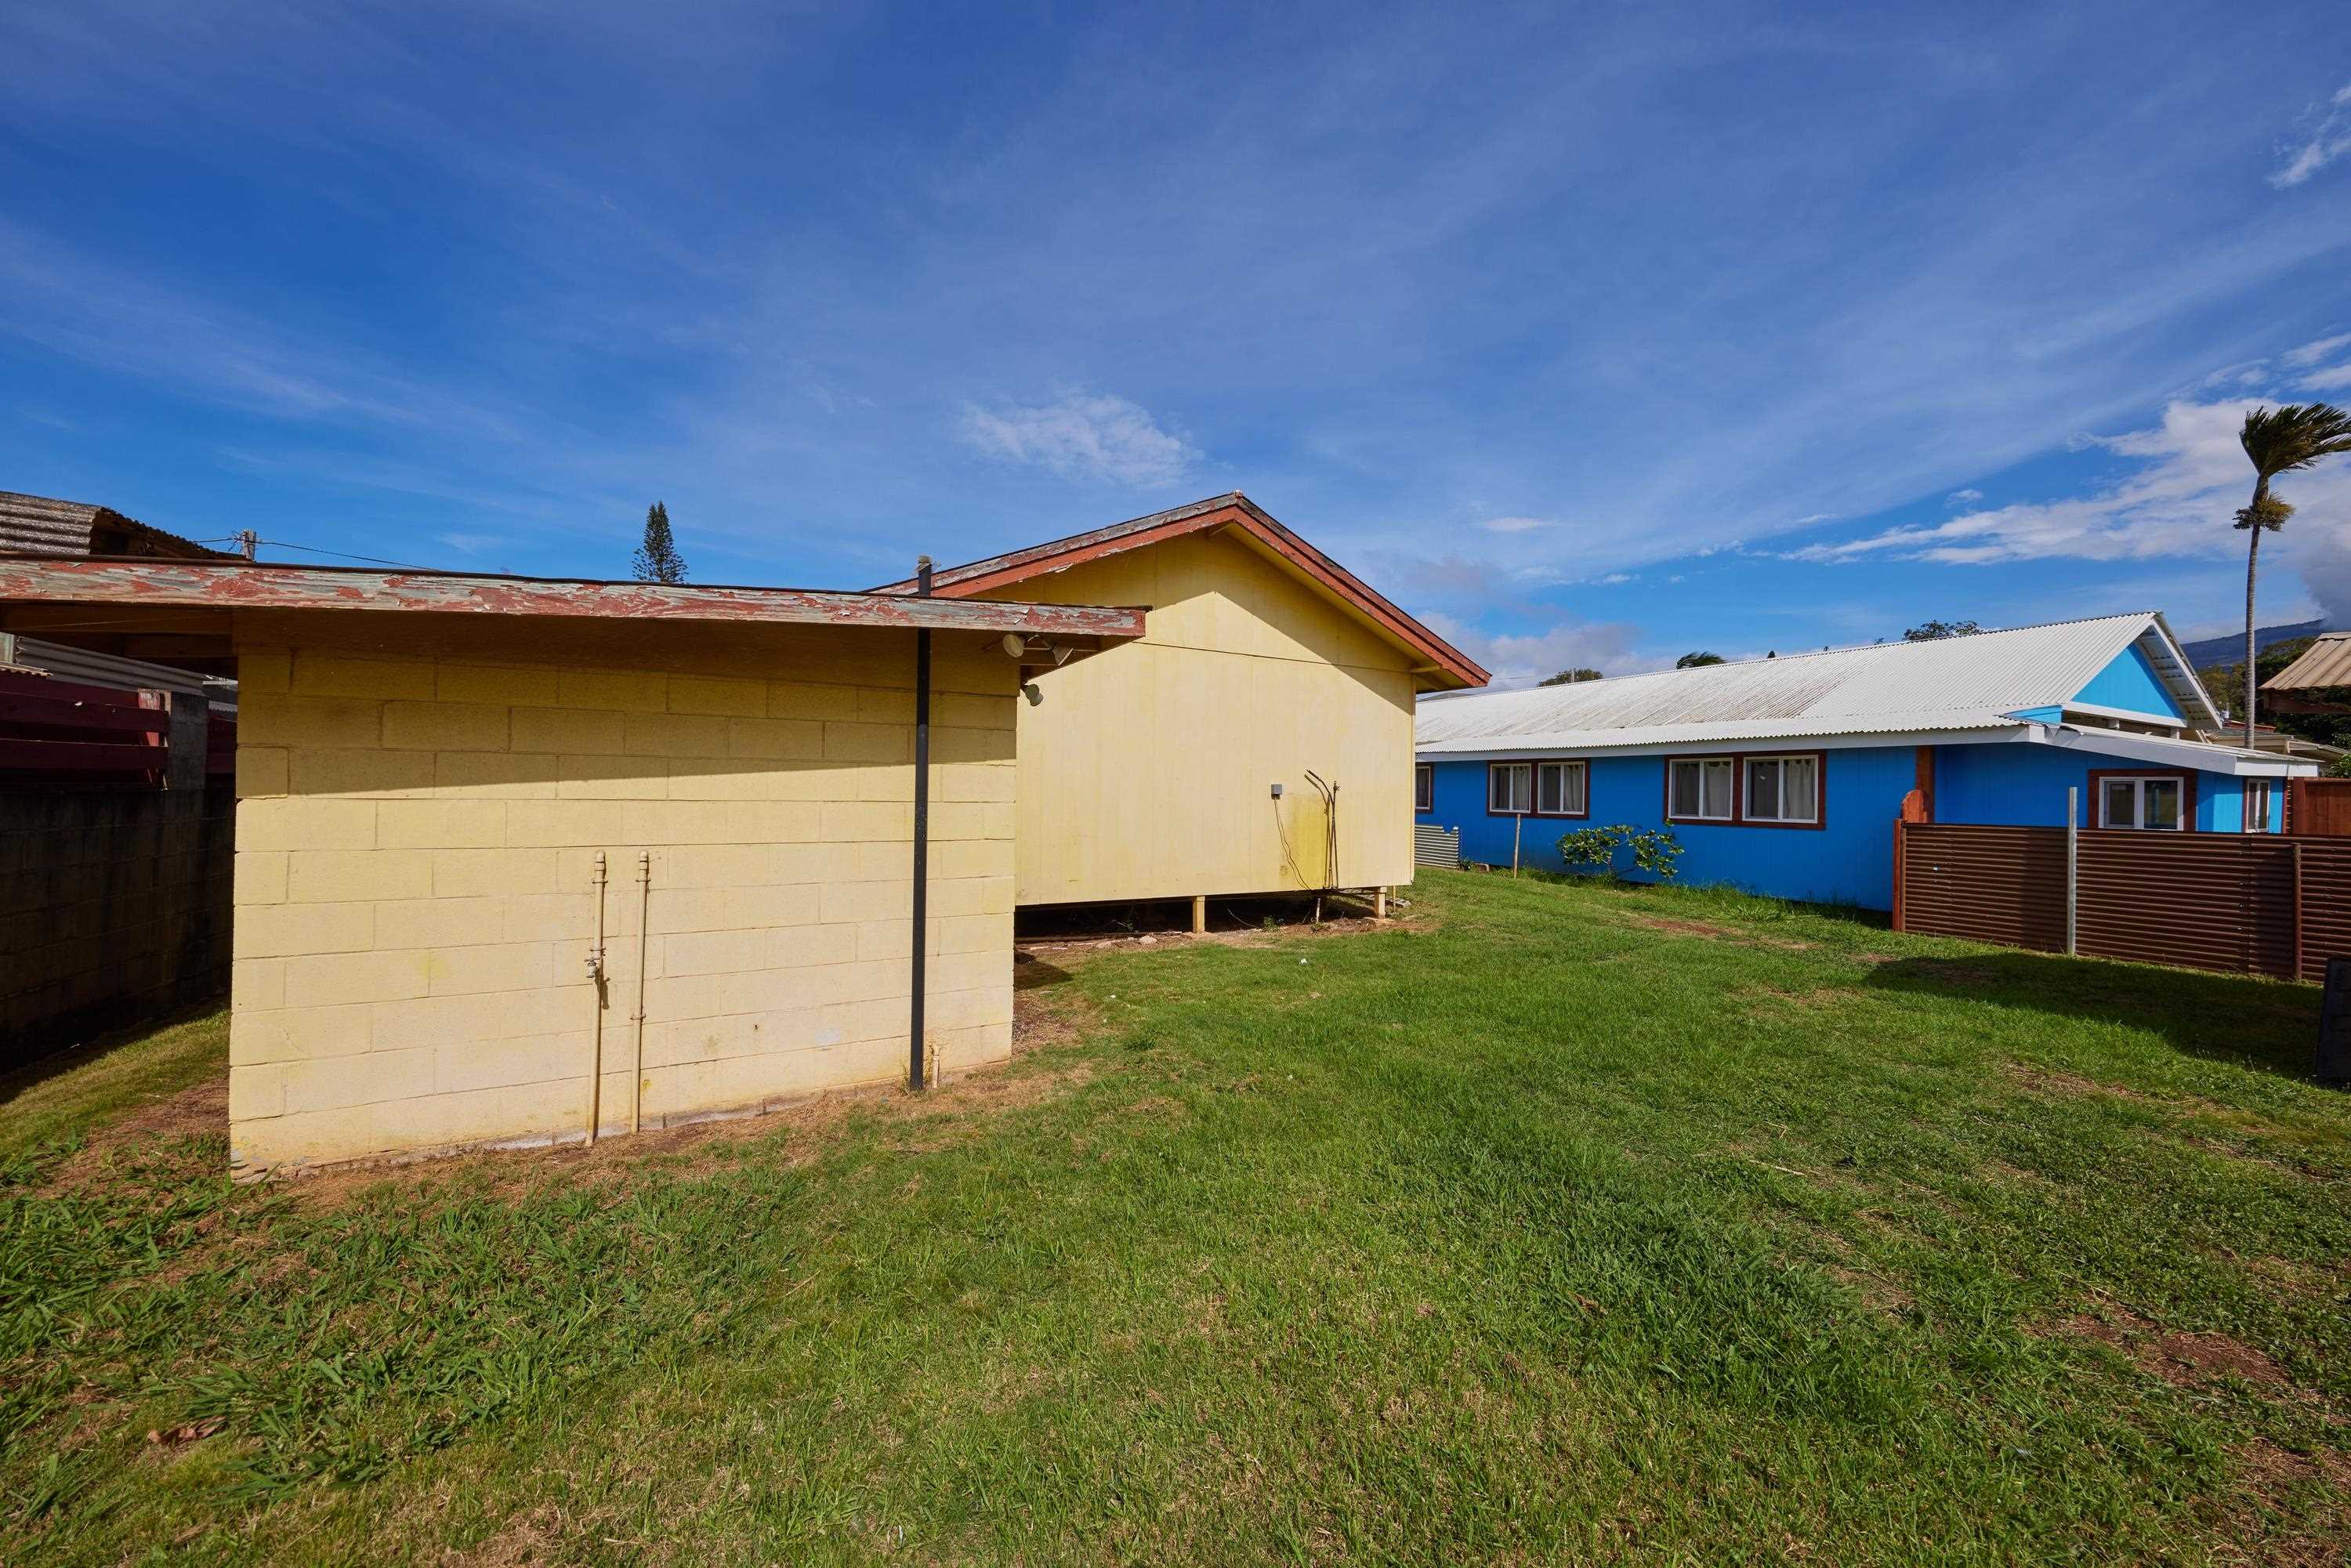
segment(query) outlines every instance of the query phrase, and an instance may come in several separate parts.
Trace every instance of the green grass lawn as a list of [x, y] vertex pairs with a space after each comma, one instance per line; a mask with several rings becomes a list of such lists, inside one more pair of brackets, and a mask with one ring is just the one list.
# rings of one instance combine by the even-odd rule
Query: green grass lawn
[[1019, 967], [1038, 1043], [1013, 1065], [917, 1103], [899, 1095], [574, 1154], [489, 1156], [269, 1187], [231, 1187], [216, 1108], [224, 1030], [203, 1020], [11, 1091], [0, 1131], [0, 1558], [55, 1564], [133, 1562], [1562, 1561], [2342, 1563], [2351, 1530], [2351, 1098], [2305, 1080], [2317, 1003], [2313, 988], [1980, 948], [1762, 900], [1459, 873], [1424, 876], [1404, 925], [1375, 933], [1050, 952]]

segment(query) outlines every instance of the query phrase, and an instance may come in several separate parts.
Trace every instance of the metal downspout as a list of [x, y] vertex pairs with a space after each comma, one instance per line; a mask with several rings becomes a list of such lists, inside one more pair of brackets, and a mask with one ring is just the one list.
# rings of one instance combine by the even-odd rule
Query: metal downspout
[[[931, 682], [931, 633], [927, 628], [917, 629], [915, 646], [915, 719], [914, 723], [910, 1029], [908, 1090], [922, 1091], [929, 1081], [925, 1033], [927, 933], [927, 884]], [[926, 598], [932, 594], [933, 562], [927, 555], [918, 558], [916, 595]]]

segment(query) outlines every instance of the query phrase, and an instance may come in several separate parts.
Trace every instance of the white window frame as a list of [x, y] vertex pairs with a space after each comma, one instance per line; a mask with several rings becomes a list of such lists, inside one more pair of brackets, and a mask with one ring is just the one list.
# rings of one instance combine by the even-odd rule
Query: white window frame
[[1416, 764], [1416, 813], [1428, 813], [1434, 810], [1434, 766], [1430, 764]]
[[[1534, 771], [1534, 764], [1531, 762], [1490, 762], [1489, 766], [1487, 810], [1489, 816], [1532, 816]], [[1496, 780], [1504, 778], [1515, 779], [1520, 783], [1510, 792], [1520, 803], [1513, 806], [1497, 806], [1496, 801]]]
[[[2274, 831], [2273, 825], [2277, 810], [2278, 792], [2273, 780], [2265, 777], [2255, 777], [2243, 779], [2241, 810], [2241, 829], [2248, 833], [2267, 833]], [[2251, 808], [2257, 797], [2261, 802], [2261, 814], [2257, 824]]]
[[[1735, 756], [1669, 758], [1667, 765], [1666, 815], [1668, 821], [1732, 824], [1737, 819], [1740, 760]], [[1700, 810], [1695, 813], [1684, 813], [1676, 810], [1676, 772], [1684, 767], [1699, 769], [1697, 800]], [[1707, 769], [1721, 768], [1726, 781], [1724, 807], [1719, 814], [1705, 812]]]
[[[1739, 759], [1741, 774], [1740, 784], [1743, 821], [1777, 825], [1816, 826], [1821, 821], [1822, 758], [1814, 752], [1777, 754], [1743, 754]], [[1761, 763], [1778, 764], [1778, 791], [1781, 798], [1773, 814], [1766, 815], [1754, 809], [1751, 768]], [[1785, 813], [1787, 765], [1792, 762], [1803, 763], [1811, 775], [1811, 795], [1806, 814], [1800, 816]]]
[[[2192, 796], [2188, 775], [2181, 773], [2152, 773], [2145, 774], [2110, 774], [2099, 778], [2097, 794], [2097, 821], [2099, 828], [2125, 831], [2188, 832], [2191, 829]], [[2146, 791], [2150, 783], [2171, 783], [2178, 791], [2178, 820], [2168, 828], [2149, 826], [2146, 821]], [[2119, 786], [2128, 786], [2131, 791], [2133, 821], [2119, 824], [2110, 820], [2108, 792]]]
[[[1590, 781], [1588, 763], [1581, 758], [1540, 762], [1536, 768], [1533, 814], [1540, 817], [1572, 819], [1588, 818], [1590, 811]], [[1561, 796], [1564, 798], [1567, 779], [1572, 777], [1576, 780], [1579, 803], [1575, 809], [1547, 810], [1542, 807], [1546, 775], [1558, 779]]]

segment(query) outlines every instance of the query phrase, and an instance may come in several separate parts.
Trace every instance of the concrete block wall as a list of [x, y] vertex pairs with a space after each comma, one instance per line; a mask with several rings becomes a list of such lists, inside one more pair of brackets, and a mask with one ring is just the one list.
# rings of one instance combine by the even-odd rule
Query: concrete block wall
[[[599, 1017], [602, 1026], [601, 1127], [625, 1131], [637, 1091], [646, 1124], [904, 1078], [907, 1056], [913, 774], [912, 634], [844, 630], [824, 649], [742, 662], [758, 675], [650, 668], [575, 668], [456, 658], [383, 658], [301, 647], [242, 647], [231, 1094], [233, 1162], [242, 1170], [585, 1134]], [[946, 1073], [1007, 1058], [1010, 1053], [1015, 668], [977, 639], [942, 638], [935, 657], [928, 1008], [930, 1052]], [[603, 992], [589, 977], [601, 899], [606, 936]], [[644, 1071], [633, 1071], [642, 949]], [[639, 852], [651, 861], [650, 893], [637, 885]]]
[[59, 785], [0, 790], [0, 1070], [217, 996], [227, 985], [230, 957], [233, 801], [225, 788], [204, 789], [200, 744], [193, 788], [163, 789]]

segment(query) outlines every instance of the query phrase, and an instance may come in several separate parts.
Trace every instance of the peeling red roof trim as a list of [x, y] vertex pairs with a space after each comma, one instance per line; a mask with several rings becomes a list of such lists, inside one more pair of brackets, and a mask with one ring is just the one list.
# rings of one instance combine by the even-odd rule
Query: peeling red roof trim
[[0, 556], [0, 601], [127, 604], [184, 608], [461, 613], [684, 622], [893, 627], [1131, 638], [1142, 635], [1145, 612], [1132, 607], [1075, 606], [782, 588], [684, 585], [140, 559], [66, 560]]
[[[1365, 614], [1393, 638], [1465, 685], [1483, 686], [1489, 673], [1239, 493], [1235, 492], [934, 573], [934, 595], [965, 597], [1188, 534], [1234, 527], [1245, 530], [1338, 597]], [[905, 595], [914, 591], [913, 579], [878, 587], [876, 593]]]

